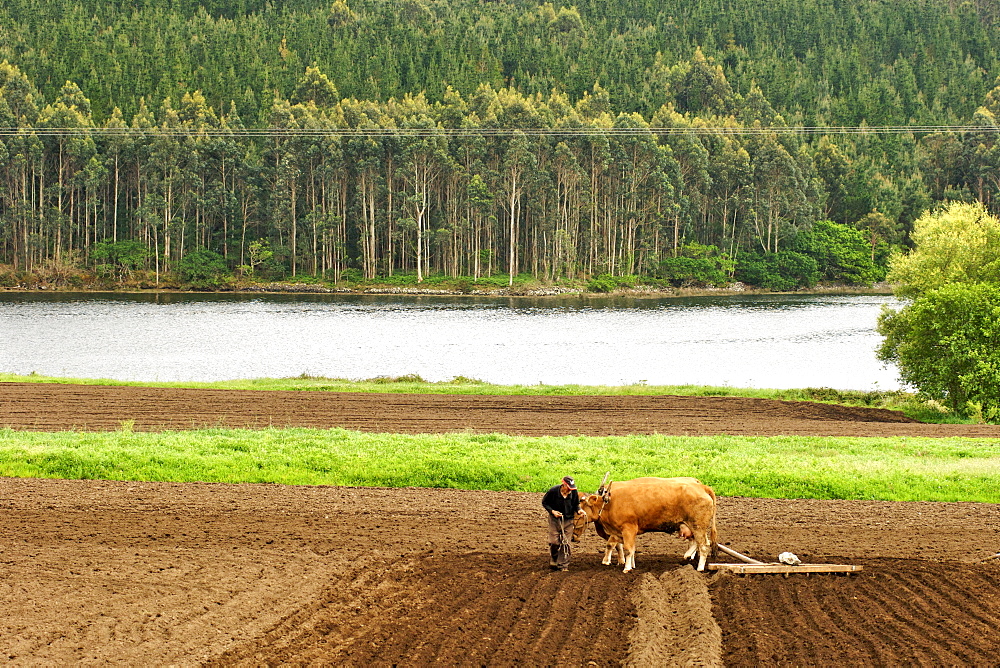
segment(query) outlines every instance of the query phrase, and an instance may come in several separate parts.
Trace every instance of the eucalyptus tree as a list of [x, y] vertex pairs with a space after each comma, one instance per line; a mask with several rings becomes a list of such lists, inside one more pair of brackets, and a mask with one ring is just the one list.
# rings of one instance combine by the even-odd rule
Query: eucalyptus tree
[[270, 161], [273, 166], [272, 176], [274, 185], [274, 206], [271, 211], [272, 219], [271, 227], [278, 235], [277, 252], [283, 249], [292, 277], [297, 275], [301, 250], [299, 237], [300, 219], [304, 207], [308, 212], [308, 205], [299, 200], [309, 193], [312, 186], [311, 164], [314, 152], [310, 150], [314, 141], [313, 137], [297, 132], [315, 126], [317, 109], [312, 101], [293, 105], [287, 100], [277, 99], [273, 105], [270, 117], [271, 128], [277, 131], [272, 138]]
[[410, 213], [414, 231], [414, 260], [418, 284], [423, 281], [428, 268], [428, 235], [429, 215], [435, 189], [440, 179], [451, 163], [447, 150], [447, 142], [443, 129], [437, 126], [431, 115], [431, 110], [424, 96], [404, 96], [395, 110], [398, 115], [400, 130], [410, 130], [400, 135], [402, 162], [400, 176], [406, 188], [406, 209]]
[[[749, 154], [738, 137], [726, 134], [709, 137], [711, 158], [709, 167], [710, 187], [711, 218], [714, 222], [703, 236], [703, 243], [717, 246], [726, 250], [728, 256], [734, 256], [738, 248], [740, 233], [740, 222], [746, 215], [751, 179], [751, 162]], [[728, 127], [737, 129], [735, 119], [730, 118], [725, 122]]]
[[151, 190], [147, 205], [158, 211], [161, 219], [162, 251], [163, 268], [169, 272], [184, 257], [188, 217], [192, 215], [191, 207], [196, 205], [196, 189], [199, 155], [192, 153], [190, 133], [180, 110], [174, 108], [169, 99], [164, 101], [157, 127], [150, 141], [150, 152], [148, 158], [151, 168], [149, 177]]
[[581, 215], [584, 211], [583, 203], [585, 198], [584, 186], [586, 174], [575, 151], [571, 148], [569, 141], [559, 141], [555, 147], [552, 164], [557, 197], [557, 214], [554, 228], [550, 278], [565, 276], [572, 279], [576, 277], [578, 258], [577, 254], [581, 227]]
[[[603, 253], [602, 239], [606, 236], [602, 231], [611, 222], [606, 219], [609, 208], [606, 196], [612, 158], [609, 137], [603, 133], [596, 133], [584, 139], [584, 146], [581, 157], [581, 164], [586, 173], [586, 190], [587, 200], [585, 210], [587, 214], [587, 227], [584, 240], [586, 260], [584, 271], [587, 275], [608, 270], [608, 261]], [[605, 117], [589, 121], [597, 128], [610, 123], [610, 119]]]
[[531, 145], [523, 132], [516, 130], [506, 144], [500, 171], [500, 184], [505, 197], [504, 201], [507, 209], [507, 240], [508, 284], [512, 286], [514, 277], [518, 272], [518, 223], [521, 213], [525, 185], [530, 173], [537, 162], [537, 157], [531, 150]]
[[664, 169], [666, 160], [671, 159], [671, 152], [659, 144], [650, 132], [638, 132], [649, 127], [639, 114], [620, 114], [615, 121], [615, 129], [632, 131], [614, 136], [610, 145], [615, 166], [614, 176], [615, 180], [615, 234], [609, 238], [609, 254], [613, 264], [622, 274], [634, 274], [649, 261], [646, 240], [654, 237], [659, 222], [657, 193], [669, 187]]
[[33, 130], [38, 118], [40, 97], [28, 78], [19, 68], [5, 61], [0, 64], [0, 126], [17, 131], [4, 138], [0, 156], [4, 173], [3, 187], [0, 191], [0, 239], [9, 249], [8, 257], [14, 268], [30, 269], [37, 260], [41, 261], [41, 249], [35, 241], [39, 236], [39, 223], [41, 216], [41, 189], [44, 185], [44, 150], [42, 142]]
[[155, 167], [151, 159], [155, 149], [154, 138], [156, 134], [156, 119], [147, 106], [145, 100], [140, 100], [139, 110], [132, 118], [129, 137], [133, 140], [125, 144], [128, 166], [126, 179], [129, 189], [133, 194], [132, 210], [133, 214], [133, 234], [150, 249], [157, 283], [159, 282], [160, 269], [159, 236], [157, 229], [159, 222], [155, 207], [157, 197], [154, 191]]
[[[43, 212], [45, 223], [42, 243], [52, 254], [55, 261], [59, 263], [62, 252], [74, 250], [74, 234], [82, 236], [85, 245], [89, 245], [89, 230], [78, 227], [80, 223], [77, 208], [82, 196], [78, 187], [78, 175], [96, 152], [96, 147], [92, 138], [86, 130], [93, 126], [89, 102], [76, 85], [67, 81], [55, 102], [41, 110], [38, 121], [39, 127], [55, 130], [54, 134], [48, 136], [44, 142], [46, 146], [46, 162], [50, 163], [54, 172], [55, 182], [50, 189], [41, 188], [44, 203]], [[61, 129], [70, 129], [74, 132], [62, 132]], [[54, 191], [54, 198], [48, 194]]]
[[746, 143], [751, 160], [754, 197], [749, 214], [753, 227], [754, 244], [761, 251], [768, 253], [778, 252], [781, 239], [794, 234], [795, 227], [806, 203], [806, 187], [801, 170], [795, 159], [772, 132], [751, 136]]
[[227, 227], [225, 220], [226, 216], [225, 199], [219, 197], [220, 183], [224, 173], [225, 161], [221, 167], [217, 164], [222, 160], [218, 154], [221, 144], [214, 134], [220, 129], [220, 121], [214, 109], [210, 107], [200, 90], [183, 95], [177, 114], [179, 123], [183, 133], [183, 141], [185, 197], [184, 201], [189, 213], [182, 218], [182, 225], [190, 221], [192, 229], [186, 244], [182, 233], [180, 253], [181, 257], [190, 249], [211, 248], [218, 237], [218, 227]]
[[972, 124], [976, 129], [963, 136], [964, 180], [978, 201], [982, 202], [992, 211], [997, 212], [1000, 208], [1000, 144], [997, 140], [997, 135], [1000, 130], [995, 114], [987, 105], [979, 108], [973, 116]]
[[494, 235], [495, 209], [495, 198], [490, 185], [496, 183], [495, 175], [490, 173], [487, 160], [489, 140], [481, 134], [467, 131], [478, 127], [478, 119], [467, 114], [459, 119], [442, 119], [450, 125], [457, 123], [462, 132], [457, 133], [449, 140], [449, 153], [454, 167], [448, 172], [445, 196], [448, 201], [448, 224], [452, 233], [451, 241], [455, 250], [453, 272], [478, 277], [485, 273], [492, 273], [492, 239]]
[[[387, 276], [392, 274], [393, 264], [394, 229], [392, 207], [391, 176], [393, 169], [392, 143], [387, 137], [358, 135], [345, 138], [341, 144], [344, 157], [350, 165], [354, 184], [355, 214], [361, 268], [364, 278], [374, 278], [381, 263]], [[339, 116], [336, 122], [349, 129], [376, 132], [393, 123], [385, 114], [385, 110], [375, 102], [346, 99], [340, 101], [335, 112]]]
[[378, 237], [382, 194], [385, 189], [385, 182], [381, 172], [384, 162], [384, 152], [382, 143], [376, 137], [350, 137], [344, 143], [345, 156], [353, 167], [358, 216], [356, 217], [362, 275], [367, 279], [375, 278], [378, 265]]
[[128, 144], [131, 140], [126, 131], [127, 125], [120, 109], [115, 107], [111, 115], [104, 124], [103, 128], [109, 132], [102, 145], [102, 152], [109, 175], [111, 230], [111, 242], [117, 242], [120, 226], [119, 222], [122, 197], [122, 186], [124, 163], [128, 150]]
[[211, 238], [213, 249], [219, 251], [227, 263], [232, 259], [237, 222], [240, 218], [240, 210], [238, 186], [242, 174], [248, 166], [242, 163], [244, 150], [240, 145], [249, 143], [249, 138], [237, 138], [233, 131], [241, 122], [235, 108], [235, 104], [231, 104], [229, 114], [220, 115], [218, 129], [208, 144], [208, 170], [210, 175], [205, 194], [209, 202], [207, 209], [212, 214], [214, 222]]
[[699, 120], [680, 114], [669, 104], [657, 112], [652, 121], [652, 126], [674, 130], [663, 135], [661, 141], [670, 148], [670, 154], [679, 166], [680, 180], [675, 195], [678, 205], [672, 212], [671, 249], [674, 256], [678, 254], [683, 242], [685, 226], [695, 225], [700, 217], [699, 213], [708, 209], [708, 193], [711, 186], [710, 155], [700, 137], [699, 128], [705, 124]]
[[480, 173], [475, 173], [468, 179], [466, 197], [467, 211], [471, 232], [471, 274], [476, 281], [482, 276], [493, 276], [495, 253], [493, 242], [495, 215], [491, 214], [496, 197], [490, 190], [487, 182]]

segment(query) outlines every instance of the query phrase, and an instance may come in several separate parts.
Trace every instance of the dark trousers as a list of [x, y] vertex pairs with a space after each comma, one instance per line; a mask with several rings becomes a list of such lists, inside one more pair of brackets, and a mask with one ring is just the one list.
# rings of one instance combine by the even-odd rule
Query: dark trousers
[[[550, 549], [550, 565], [562, 568], [568, 566], [571, 554], [571, 547], [570, 540], [574, 529], [573, 518], [554, 518], [551, 513], [547, 513], [548, 519], [548, 541]], [[561, 544], [565, 546], [560, 549]]]

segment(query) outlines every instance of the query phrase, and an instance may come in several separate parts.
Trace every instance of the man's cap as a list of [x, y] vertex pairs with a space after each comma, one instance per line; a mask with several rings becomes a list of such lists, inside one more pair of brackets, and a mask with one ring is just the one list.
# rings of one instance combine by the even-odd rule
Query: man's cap
[[566, 476], [562, 478], [562, 481], [568, 485], [571, 490], [575, 490], [577, 489], [574, 478], [570, 476]]

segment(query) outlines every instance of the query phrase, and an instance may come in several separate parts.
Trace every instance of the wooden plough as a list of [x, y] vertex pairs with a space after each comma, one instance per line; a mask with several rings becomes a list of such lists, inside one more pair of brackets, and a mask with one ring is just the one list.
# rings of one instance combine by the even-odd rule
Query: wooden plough
[[788, 574], [793, 573], [847, 573], [863, 571], [863, 566], [853, 565], [825, 564], [807, 564], [791, 565], [780, 563], [767, 563], [753, 559], [718, 543], [718, 550], [745, 563], [710, 563], [705, 567], [711, 571], [726, 571], [739, 574], [772, 573]]

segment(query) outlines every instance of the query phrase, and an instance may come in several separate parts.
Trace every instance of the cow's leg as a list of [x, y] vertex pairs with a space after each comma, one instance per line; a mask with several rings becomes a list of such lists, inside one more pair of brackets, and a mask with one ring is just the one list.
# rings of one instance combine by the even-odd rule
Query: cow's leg
[[614, 537], [610, 537], [607, 541], [605, 554], [601, 564], [606, 565], [611, 565], [611, 556], [616, 544], [617, 545], [620, 545]]
[[693, 539], [693, 533], [687, 524], [681, 522], [678, 527], [678, 533], [680, 538], [685, 539], [689, 541], [688, 547], [683, 557], [686, 560], [691, 560], [697, 552], [697, 544]]
[[622, 539], [626, 556], [626, 562], [623, 571], [627, 573], [634, 569], [634, 564], [635, 544], [637, 533], [637, 529], [633, 527], [625, 527], [622, 531]]
[[612, 536], [608, 538], [606, 546], [606, 552], [602, 564], [607, 565], [611, 564], [613, 553], [617, 554], [619, 565], [623, 565], [626, 563], [623, 546], [621, 540], [616, 537]]
[[693, 529], [694, 538], [694, 542], [699, 556], [697, 570], [704, 572], [709, 554], [711, 550], [711, 545], [706, 528], [700, 526]]

